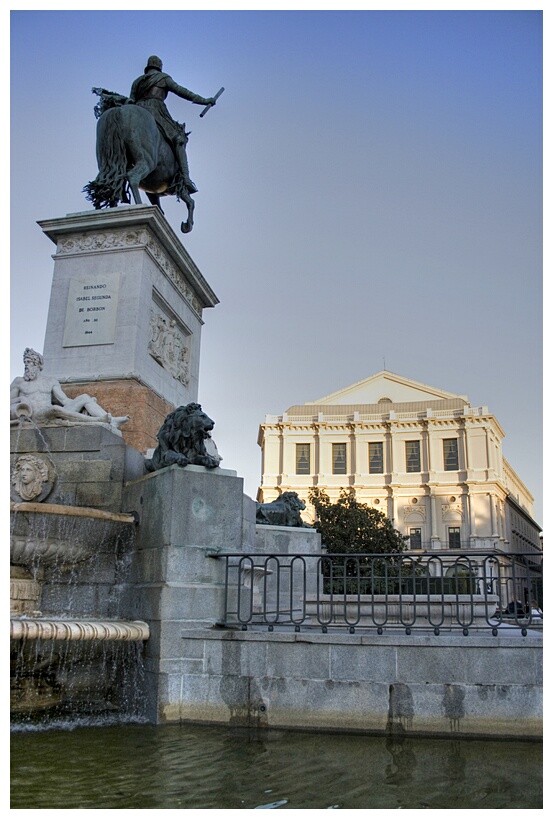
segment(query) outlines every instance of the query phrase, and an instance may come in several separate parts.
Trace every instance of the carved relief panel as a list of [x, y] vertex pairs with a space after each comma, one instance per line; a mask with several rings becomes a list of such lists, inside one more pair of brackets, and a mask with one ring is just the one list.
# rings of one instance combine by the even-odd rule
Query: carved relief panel
[[150, 332], [148, 350], [151, 356], [176, 379], [182, 383], [185, 387], [189, 387], [190, 377], [190, 334], [179, 324], [175, 318], [172, 318], [155, 302], [151, 308], [150, 319]]
[[464, 512], [462, 503], [458, 501], [453, 501], [451, 502], [442, 504], [442, 520], [444, 523], [451, 522], [455, 522], [463, 519], [464, 515]]

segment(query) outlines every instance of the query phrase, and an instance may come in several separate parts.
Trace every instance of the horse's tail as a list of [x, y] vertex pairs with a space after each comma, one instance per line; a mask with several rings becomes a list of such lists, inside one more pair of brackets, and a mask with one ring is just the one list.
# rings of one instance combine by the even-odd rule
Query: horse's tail
[[97, 153], [99, 172], [95, 180], [87, 184], [82, 190], [87, 194], [86, 198], [91, 201], [96, 209], [107, 207], [115, 207], [120, 201], [129, 203], [127, 172], [127, 154], [126, 145], [121, 125], [123, 107], [107, 110], [98, 121], [97, 134]]

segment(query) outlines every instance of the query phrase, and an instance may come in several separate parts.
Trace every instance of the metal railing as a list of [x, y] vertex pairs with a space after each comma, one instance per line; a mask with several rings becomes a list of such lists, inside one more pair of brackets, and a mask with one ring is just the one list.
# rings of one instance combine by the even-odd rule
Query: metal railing
[[365, 554], [361, 555], [327, 554], [322, 555], [304, 554], [273, 555], [237, 553], [210, 555], [225, 562], [224, 616], [218, 624], [225, 627], [254, 628], [333, 631], [340, 630], [383, 633], [390, 630], [402, 630], [408, 634], [417, 631], [429, 631], [437, 635], [445, 631], [460, 631], [464, 634], [484, 630], [497, 636], [499, 627], [513, 626], [526, 636], [529, 628], [542, 628], [542, 570], [526, 560], [526, 555], [495, 552], [468, 553], [447, 551], [439, 553]]

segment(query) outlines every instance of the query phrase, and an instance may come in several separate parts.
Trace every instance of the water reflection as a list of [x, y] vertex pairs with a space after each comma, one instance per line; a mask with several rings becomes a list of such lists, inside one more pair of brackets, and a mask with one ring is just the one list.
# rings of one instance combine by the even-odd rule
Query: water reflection
[[94, 727], [12, 734], [12, 808], [165, 808], [244, 809], [271, 807], [283, 810], [301, 808], [389, 809], [394, 808], [542, 808], [542, 747], [536, 743], [413, 739], [402, 736], [376, 737], [275, 732], [232, 732], [226, 727], [128, 725], [115, 727]]
[[397, 737], [391, 736], [385, 740], [385, 747], [389, 755], [385, 770], [386, 783], [390, 785], [407, 785], [415, 778], [417, 771], [417, 758], [411, 742], [404, 737]]

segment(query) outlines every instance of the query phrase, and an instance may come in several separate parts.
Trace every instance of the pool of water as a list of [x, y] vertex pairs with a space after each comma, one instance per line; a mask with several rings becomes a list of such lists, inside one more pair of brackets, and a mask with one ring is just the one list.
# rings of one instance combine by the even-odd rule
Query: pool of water
[[114, 726], [33, 729], [28, 726], [11, 733], [11, 807], [16, 809], [79, 808], [121, 809], [144, 808], [248, 809], [255, 808], [294, 809], [373, 809], [422, 808], [437, 809], [538, 809], [542, 807], [542, 747], [540, 743], [352, 736], [287, 732], [237, 733], [225, 727], [182, 725], [156, 727], [138, 724]]

